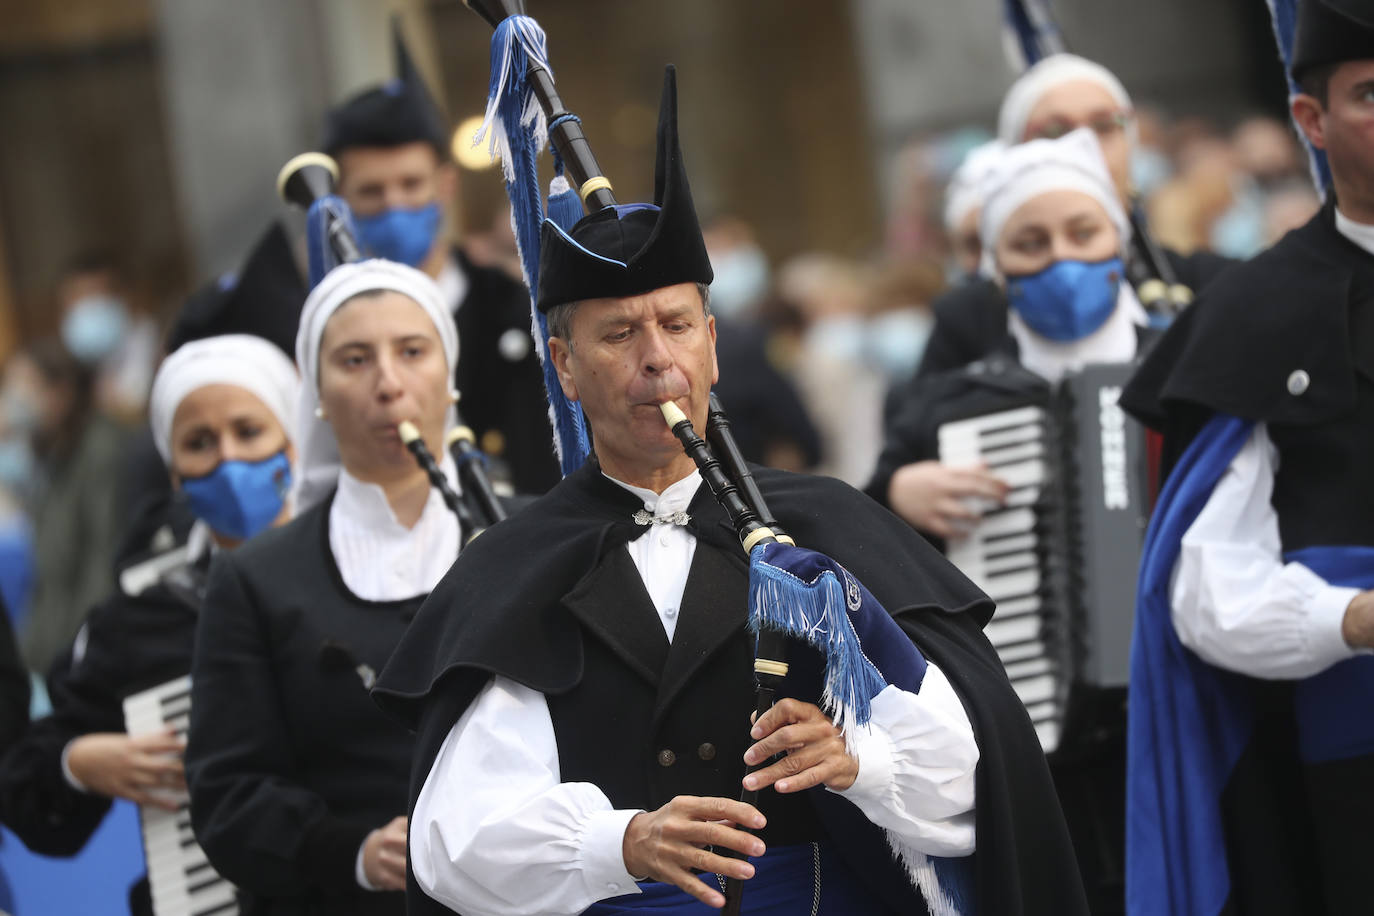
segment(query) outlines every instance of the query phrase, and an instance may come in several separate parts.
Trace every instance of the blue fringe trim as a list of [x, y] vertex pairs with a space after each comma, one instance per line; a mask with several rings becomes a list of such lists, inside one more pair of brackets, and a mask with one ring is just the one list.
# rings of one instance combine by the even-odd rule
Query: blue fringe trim
[[590, 439], [580, 405], [566, 400], [548, 352], [548, 327], [544, 315], [534, 306], [533, 297], [537, 294], [540, 253], [539, 237], [544, 213], [539, 187], [537, 158], [548, 138], [545, 116], [526, 76], [531, 62], [553, 74], [548, 64], [545, 34], [536, 21], [528, 16], [513, 16], [499, 23], [491, 43], [492, 67], [486, 116], [477, 143], [490, 131], [489, 150], [501, 157], [507, 192], [512, 205], [512, 223], [527, 286], [531, 293], [531, 326], [542, 368], [554, 434], [554, 444], [564, 476], [578, 469], [590, 452]]
[[858, 728], [867, 724], [871, 716], [871, 701], [887, 684], [878, 670], [864, 654], [859, 638], [848, 615], [845, 590], [832, 570], [827, 570], [810, 582], [762, 560], [763, 544], [752, 552], [750, 568], [750, 628], [755, 633], [764, 628], [779, 631], [806, 642], [821, 652], [826, 660], [822, 705], [850, 742]]

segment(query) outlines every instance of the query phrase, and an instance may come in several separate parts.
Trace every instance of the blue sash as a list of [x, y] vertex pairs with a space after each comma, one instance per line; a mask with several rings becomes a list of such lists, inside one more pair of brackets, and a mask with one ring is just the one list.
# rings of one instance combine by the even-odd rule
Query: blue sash
[[[756, 869], [755, 877], [745, 883], [743, 916], [805, 916], [812, 912], [818, 885], [820, 890], [818, 916], [851, 916], [855, 914], [882, 914], [888, 911], [866, 892], [853, 873], [824, 843], [775, 847], [761, 858], [750, 858]], [[675, 886], [658, 882], [643, 882], [638, 885], [640, 893], [603, 900], [584, 911], [583, 916], [638, 916], [648, 913], [658, 916], [705, 916], [719, 913]], [[706, 883], [714, 883], [718, 877], [709, 874], [700, 876]]]
[[[1195, 438], [1169, 477], [1151, 520], [1142, 556], [1130, 674], [1127, 779], [1127, 912], [1133, 916], [1164, 916], [1181, 913], [1205, 915], [1219, 913], [1229, 894], [1230, 883], [1219, 801], [1224, 786], [1250, 738], [1254, 721], [1249, 679], [1205, 663], [1181, 644], [1172, 624], [1169, 587], [1183, 537], [1209, 499], [1213, 489], [1251, 434], [1253, 422], [1218, 414]], [[1301, 759], [1314, 762], [1374, 753], [1374, 716], [1368, 713], [1374, 694], [1374, 657], [1345, 661], [1294, 686]], [[1300, 562], [1333, 584], [1363, 587], [1374, 585], [1374, 547], [1315, 547], [1286, 554], [1285, 562]]]
[[[1374, 754], [1374, 673], [1374, 656], [1362, 656], [1346, 660], [1295, 685], [1294, 698], [1300, 757], [1304, 763], [1318, 763]], [[1374, 587], [1374, 547], [1339, 546], [1335, 547], [1319, 546], [1288, 552], [1284, 561], [1300, 563], [1333, 585], [1366, 589]]]

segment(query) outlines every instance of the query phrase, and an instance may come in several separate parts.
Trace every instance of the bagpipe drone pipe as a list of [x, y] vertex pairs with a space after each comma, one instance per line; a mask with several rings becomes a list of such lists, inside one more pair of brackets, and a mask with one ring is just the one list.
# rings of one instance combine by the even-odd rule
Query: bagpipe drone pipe
[[[793, 545], [773, 518], [734, 441], [718, 402], [708, 412], [708, 443], [693, 430], [691, 421], [672, 402], [661, 405], [666, 421], [729, 516], [749, 560], [748, 623], [755, 636], [756, 711], [766, 713], [783, 681], [815, 659], [815, 682], [803, 690], [788, 682], [789, 695], [811, 698], [839, 726], [852, 750], [856, 732], [870, 721], [872, 699], [890, 683], [912, 692], [919, 691], [926, 663], [919, 649], [865, 587], [830, 557]], [[486, 118], [477, 140], [485, 139], [501, 159], [526, 281], [531, 291], [534, 334], [544, 368], [560, 462], [565, 475], [578, 468], [590, 452], [590, 439], [578, 404], [565, 400], [548, 355], [548, 325], [533, 301], [539, 288], [540, 240], [546, 221], [568, 234], [580, 220], [618, 206], [608, 179], [601, 172], [577, 117], [569, 111], [557, 93], [543, 29], [525, 13], [523, 0], [464, 0], [493, 27], [491, 79]], [[889, 832], [888, 839], [911, 884], [938, 913], [957, 912], [966, 882], [961, 866], [909, 849]], [[554, 175], [546, 202], [540, 190], [537, 159], [547, 144], [553, 152]], [[665, 82], [665, 103], [671, 132], [659, 136], [676, 148], [675, 83], [671, 70]], [[727, 914], [741, 911], [742, 881], [726, 883]], [[788, 666], [788, 643], [808, 645], [807, 664]], [[744, 791], [741, 799], [751, 803], [757, 793]]]
[[[282, 169], [278, 177], [277, 190], [283, 201], [307, 211], [308, 217], [309, 264], [311, 285], [316, 285], [334, 264], [355, 262], [362, 259], [348, 205], [334, 193], [339, 169], [331, 157], [316, 151], [295, 156]], [[451, 449], [462, 485], [462, 496], [454, 491], [414, 424], [408, 421], [399, 424], [398, 433], [450, 510], [457, 516], [463, 531], [469, 533], [468, 540], [506, 517], [506, 511], [497, 497], [485, 469], [485, 456], [477, 449], [473, 433], [458, 416], [457, 423], [448, 434], [446, 445]]]

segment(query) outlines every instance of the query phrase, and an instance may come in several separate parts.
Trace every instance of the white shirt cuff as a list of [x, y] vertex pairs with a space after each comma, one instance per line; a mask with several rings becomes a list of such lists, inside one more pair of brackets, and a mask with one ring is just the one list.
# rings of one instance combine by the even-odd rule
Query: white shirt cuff
[[623, 855], [624, 838], [629, 822], [642, 811], [638, 809], [615, 809], [593, 812], [586, 822], [582, 849], [582, 872], [588, 894], [597, 899], [639, 892], [635, 877], [626, 870]]
[[65, 744], [60, 757], [60, 767], [65, 782], [72, 788], [80, 792], [89, 794], [91, 790], [77, 779], [70, 768], [69, 761], [69, 755], [73, 745], [78, 738], [74, 738]]
[[1345, 642], [1342, 632], [1343, 621], [1350, 602], [1360, 593], [1360, 589], [1323, 585], [1306, 602], [1306, 625], [1304, 635], [1310, 657], [1325, 663], [1324, 668], [1362, 653]]
[[854, 740], [855, 752], [859, 765], [859, 771], [853, 783], [846, 789], [836, 792], [861, 807], [866, 803], [882, 805], [886, 802], [892, 789], [894, 762], [894, 750], [892, 740], [887, 731], [871, 719], [867, 726], [860, 728]]
[[[357, 884], [365, 890], [377, 892], [378, 888], [371, 884], [366, 875], [364, 864], [364, 852], [366, 847], [367, 839], [366, 837], [361, 845], [360, 844], [355, 862], [355, 876]], [[369, 832], [368, 837], [372, 836]]]

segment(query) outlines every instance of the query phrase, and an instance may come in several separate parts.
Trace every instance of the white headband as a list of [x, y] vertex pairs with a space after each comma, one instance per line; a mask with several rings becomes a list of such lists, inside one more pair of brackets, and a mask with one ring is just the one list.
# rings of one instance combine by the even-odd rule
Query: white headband
[[997, 240], [1008, 218], [1021, 206], [1033, 198], [1050, 191], [1069, 190], [1087, 194], [1101, 204], [1118, 231], [1121, 251], [1125, 250], [1131, 235], [1130, 224], [1102, 155], [1096, 135], [1088, 128], [1081, 128], [1055, 140], [1035, 140], [1009, 148], [999, 157], [986, 174], [982, 186], [983, 202], [979, 220], [979, 232], [984, 252], [983, 273], [995, 276], [995, 252]]
[[[303, 307], [296, 342], [296, 356], [302, 376], [297, 417], [301, 434], [295, 500], [296, 512], [303, 512], [325, 496], [336, 486], [340, 463], [337, 441], [329, 424], [317, 415], [319, 404], [319, 351], [325, 326], [338, 309], [358, 295], [378, 290], [398, 292], [415, 301], [427, 314], [437, 330], [451, 376], [458, 360], [459, 342], [453, 317], [438, 287], [429, 276], [414, 268], [391, 261], [373, 259], [338, 266], [328, 273], [310, 293]], [[457, 416], [450, 409], [447, 425], [452, 426]]]
[[946, 189], [944, 219], [946, 231], [952, 234], [969, 213], [982, 206], [981, 185], [985, 175], [1005, 148], [1005, 144], [997, 139], [976, 147], [969, 152], [954, 173]]
[[998, 117], [998, 138], [1008, 145], [1018, 144], [1024, 141], [1030, 115], [1035, 106], [1048, 91], [1066, 83], [1081, 81], [1088, 81], [1099, 85], [1109, 93], [1120, 108], [1127, 111], [1132, 110], [1132, 102], [1125, 88], [1118, 78], [1103, 66], [1078, 56], [1064, 53], [1052, 55], [1043, 59], [1024, 73], [1014, 82], [1005, 95]]
[[230, 334], [190, 341], [165, 358], [156, 373], [150, 393], [149, 418], [156, 446], [164, 462], [170, 466], [172, 426], [177, 409], [186, 397], [200, 388], [214, 384], [234, 385], [253, 394], [267, 406], [281, 424], [289, 440], [295, 441], [293, 417], [300, 386], [295, 366], [278, 347], [262, 338], [246, 334]]

